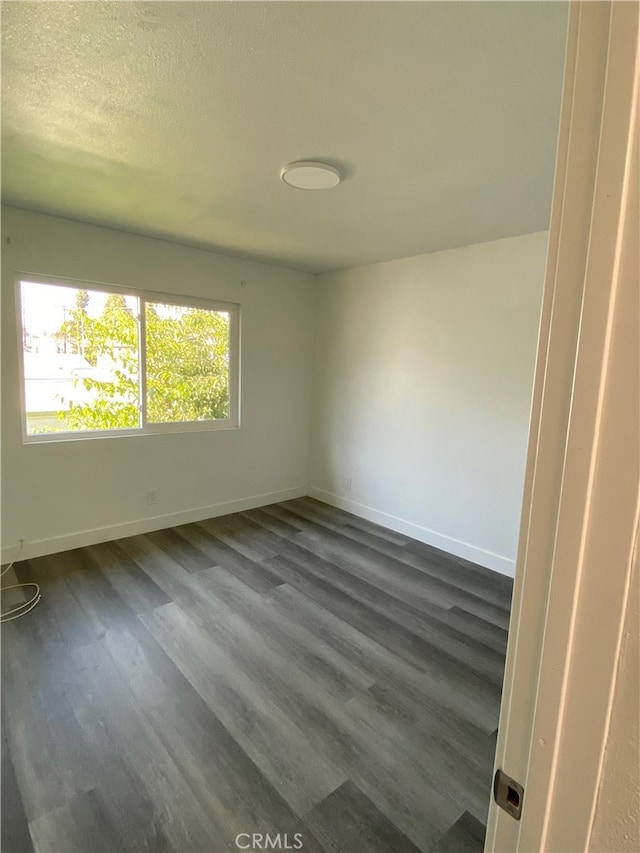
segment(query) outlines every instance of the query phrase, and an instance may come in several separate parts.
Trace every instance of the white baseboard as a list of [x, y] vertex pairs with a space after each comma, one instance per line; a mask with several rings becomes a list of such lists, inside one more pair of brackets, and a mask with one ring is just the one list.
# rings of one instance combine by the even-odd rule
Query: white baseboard
[[76, 532], [39, 540], [26, 541], [21, 553], [18, 543], [2, 547], [1, 560], [3, 564], [17, 558], [28, 559], [86, 546], [183, 524], [201, 521], [206, 519], [259, 507], [304, 496], [308, 491], [305, 486], [252, 496], [235, 500], [191, 509], [174, 513], [170, 513]]
[[515, 574], [515, 560], [500, 555], [438, 532], [371, 507], [312, 486], [308, 491], [309, 496], [336, 507], [447, 552], [513, 578]]
[[510, 559], [374, 508], [314, 487], [300, 487], [257, 495], [211, 505], [75, 532], [44, 539], [26, 541], [21, 553], [17, 543], [1, 547], [1, 560], [3, 565], [18, 557], [28, 559], [144, 533], [193, 522], [293, 499], [307, 495], [430, 545], [513, 578], [515, 571], [515, 561]]

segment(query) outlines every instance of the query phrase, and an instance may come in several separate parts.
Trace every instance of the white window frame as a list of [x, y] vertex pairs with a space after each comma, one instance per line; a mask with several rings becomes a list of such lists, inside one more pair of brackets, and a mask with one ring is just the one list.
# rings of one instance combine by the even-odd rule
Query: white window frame
[[[20, 410], [23, 444], [34, 444], [65, 441], [80, 441], [105, 438], [141, 436], [145, 435], [238, 429], [240, 425], [240, 304], [220, 301], [92, 281], [34, 274], [24, 272], [15, 275], [15, 284], [18, 339], [18, 354], [20, 393]], [[140, 426], [135, 428], [96, 430], [84, 430], [49, 433], [29, 434], [27, 430], [27, 420], [23, 336], [22, 282], [26, 282], [132, 296], [140, 300], [138, 355], [139, 359], [139, 394]], [[180, 307], [199, 308], [211, 311], [222, 311], [229, 314], [229, 417], [224, 419], [162, 423], [147, 423], [146, 378], [146, 312], [143, 307], [147, 301]]]

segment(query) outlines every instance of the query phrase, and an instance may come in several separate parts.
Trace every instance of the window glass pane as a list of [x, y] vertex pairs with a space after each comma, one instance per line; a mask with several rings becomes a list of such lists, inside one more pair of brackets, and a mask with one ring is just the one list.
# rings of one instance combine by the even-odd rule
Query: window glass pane
[[107, 293], [101, 291], [22, 281], [21, 287], [24, 376], [27, 434], [130, 428], [139, 427], [138, 336], [138, 299], [132, 296]]
[[230, 418], [229, 389], [229, 340], [230, 312], [146, 302], [146, 363], [147, 385], [147, 418], [149, 423], [187, 422]]

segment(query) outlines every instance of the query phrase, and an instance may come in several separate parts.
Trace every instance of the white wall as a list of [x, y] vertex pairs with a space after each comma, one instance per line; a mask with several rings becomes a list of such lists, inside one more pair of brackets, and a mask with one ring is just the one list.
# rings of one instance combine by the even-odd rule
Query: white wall
[[[534, 364], [548, 235], [544, 232], [323, 275], [319, 278], [312, 428], [311, 494], [449, 551], [505, 573], [513, 574], [518, 534]], [[345, 477], [353, 481], [348, 490]]]
[[[14, 554], [18, 538], [26, 539], [24, 555], [42, 553], [199, 518], [305, 493], [308, 481], [308, 448], [315, 278], [311, 275], [233, 258], [16, 209], [4, 208], [2, 252], [2, 538], [4, 559]], [[237, 430], [111, 438], [22, 445], [20, 421], [14, 279], [15, 271], [95, 281], [237, 302], [242, 304], [242, 426]], [[146, 489], [158, 488], [158, 506], [146, 505]]]
[[[311, 482], [313, 494], [502, 572], [512, 573], [518, 529], [534, 357], [547, 237], [539, 233], [317, 277], [17, 209], [3, 208], [2, 261], [2, 558], [13, 556], [18, 539], [26, 539], [24, 555], [37, 554], [217, 514], [306, 493]], [[102, 282], [242, 303], [242, 429], [22, 445], [20, 424], [14, 278], [16, 271]], [[314, 323], [317, 318], [310, 476], [308, 470]], [[146, 490], [158, 489], [158, 506], [147, 506]]]

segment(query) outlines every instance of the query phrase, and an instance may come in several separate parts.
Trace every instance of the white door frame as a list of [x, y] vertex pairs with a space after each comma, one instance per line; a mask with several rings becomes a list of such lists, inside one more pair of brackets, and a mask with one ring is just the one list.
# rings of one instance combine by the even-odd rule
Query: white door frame
[[639, 7], [637, 2], [572, 2], [571, 6], [558, 153], [514, 595], [495, 765], [525, 786], [522, 820], [517, 822], [491, 802], [486, 851], [567, 851], [588, 851], [608, 727], [624, 613], [629, 593], [631, 558], [638, 527], [638, 495], [640, 480], [640, 383], [638, 262], [638, 151]]

